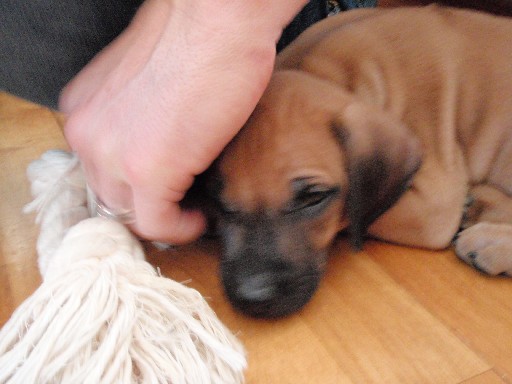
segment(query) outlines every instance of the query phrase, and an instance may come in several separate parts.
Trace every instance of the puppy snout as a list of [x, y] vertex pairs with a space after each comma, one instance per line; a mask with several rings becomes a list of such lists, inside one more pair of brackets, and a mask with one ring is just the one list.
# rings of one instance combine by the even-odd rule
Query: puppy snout
[[248, 315], [260, 318], [274, 318], [286, 316], [298, 310], [309, 301], [318, 284], [320, 275], [315, 271], [299, 269], [296, 266], [270, 263], [263, 268], [247, 269], [247, 265], [240, 265], [234, 268], [223, 268], [222, 274], [226, 295], [235, 308]]
[[274, 299], [278, 294], [279, 291], [278, 286], [279, 278], [274, 272], [264, 272], [262, 273], [252, 275], [244, 279], [238, 286], [236, 290], [236, 295], [238, 300], [259, 302], [263, 302]]

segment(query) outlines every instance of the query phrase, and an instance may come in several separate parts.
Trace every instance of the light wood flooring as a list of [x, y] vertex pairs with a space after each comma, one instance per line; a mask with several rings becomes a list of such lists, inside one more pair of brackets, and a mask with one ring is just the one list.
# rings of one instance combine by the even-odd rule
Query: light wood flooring
[[[314, 298], [299, 314], [278, 321], [264, 321], [247, 318], [233, 311], [223, 295], [217, 274], [219, 249], [214, 241], [162, 252], [148, 246], [148, 259], [168, 277], [180, 281], [191, 281], [189, 285], [199, 290], [208, 300], [223, 322], [239, 335], [246, 347], [249, 359], [247, 382], [257, 384], [355, 383], [426, 384], [477, 384], [512, 383], [512, 279], [486, 277], [459, 261], [451, 251], [433, 252], [405, 248], [373, 241], [367, 243], [362, 253], [352, 253], [345, 240], [341, 238], [333, 250], [327, 274]], [[38, 230], [33, 217], [22, 214], [22, 207], [31, 200], [24, 172], [28, 163], [50, 148], [66, 148], [58, 116], [53, 112], [5, 94], [0, 94], [0, 326], [6, 322], [16, 307], [36, 289], [41, 282], [36, 263], [35, 242]]]

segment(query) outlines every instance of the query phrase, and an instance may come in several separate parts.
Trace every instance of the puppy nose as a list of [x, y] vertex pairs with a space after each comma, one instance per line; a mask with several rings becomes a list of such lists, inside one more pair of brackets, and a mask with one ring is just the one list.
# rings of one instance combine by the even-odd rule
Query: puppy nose
[[274, 299], [278, 294], [278, 280], [276, 274], [272, 272], [264, 272], [256, 274], [244, 278], [243, 281], [237, 286], [236, 293], [238, 299], [251, 302], [263, 302]]
[[320, 274], [313, 269], [295, 270], [290, 266], [284, 263], [267, 265], [265, 269], [247, 271], [237, 274], [224, 270], [222, 276], [226, 295], [235, 308], [247, 315], [259, 318], [276, 318], [288, 315], [298, 310], [306, 304], [312, 296], [318, 285]]

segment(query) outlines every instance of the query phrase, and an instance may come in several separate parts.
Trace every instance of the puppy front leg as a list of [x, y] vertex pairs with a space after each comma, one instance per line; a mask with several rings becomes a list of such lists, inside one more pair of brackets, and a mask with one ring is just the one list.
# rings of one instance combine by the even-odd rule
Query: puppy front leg
[[492, 185], [486, 184], [480, 184], [472, 187], [469, 192], [471, 203], [465, 213], [461, 227], [465, 229], [480, 222], [508, 223], [512, 226], [512, 197], [507, 194], [502, 190]]

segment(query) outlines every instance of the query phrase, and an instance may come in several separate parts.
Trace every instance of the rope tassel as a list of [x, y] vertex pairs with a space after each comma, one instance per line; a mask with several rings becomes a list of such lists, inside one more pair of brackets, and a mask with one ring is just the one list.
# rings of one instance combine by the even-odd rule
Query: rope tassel
[[122, 224], [101, 217], [89, 218], [86, 187], [78, 159], [69, 153], [61, 151], [49, 151], [30, 165], [27, 172], [31, 183], [34, 201], [26, 207], [26, 211], [38, 211], [37, 221], [41, 228], [37, 246], [39, 266], [44, 282], [15, 312], [0, 332], [0, 383], [172, 383], [176, 384], [229, 383], [242, 383], [246, 362], [243, 346], [219, 320], [203, 298], [197, 291], [160, 275], [145, 259], [141, 244]]

